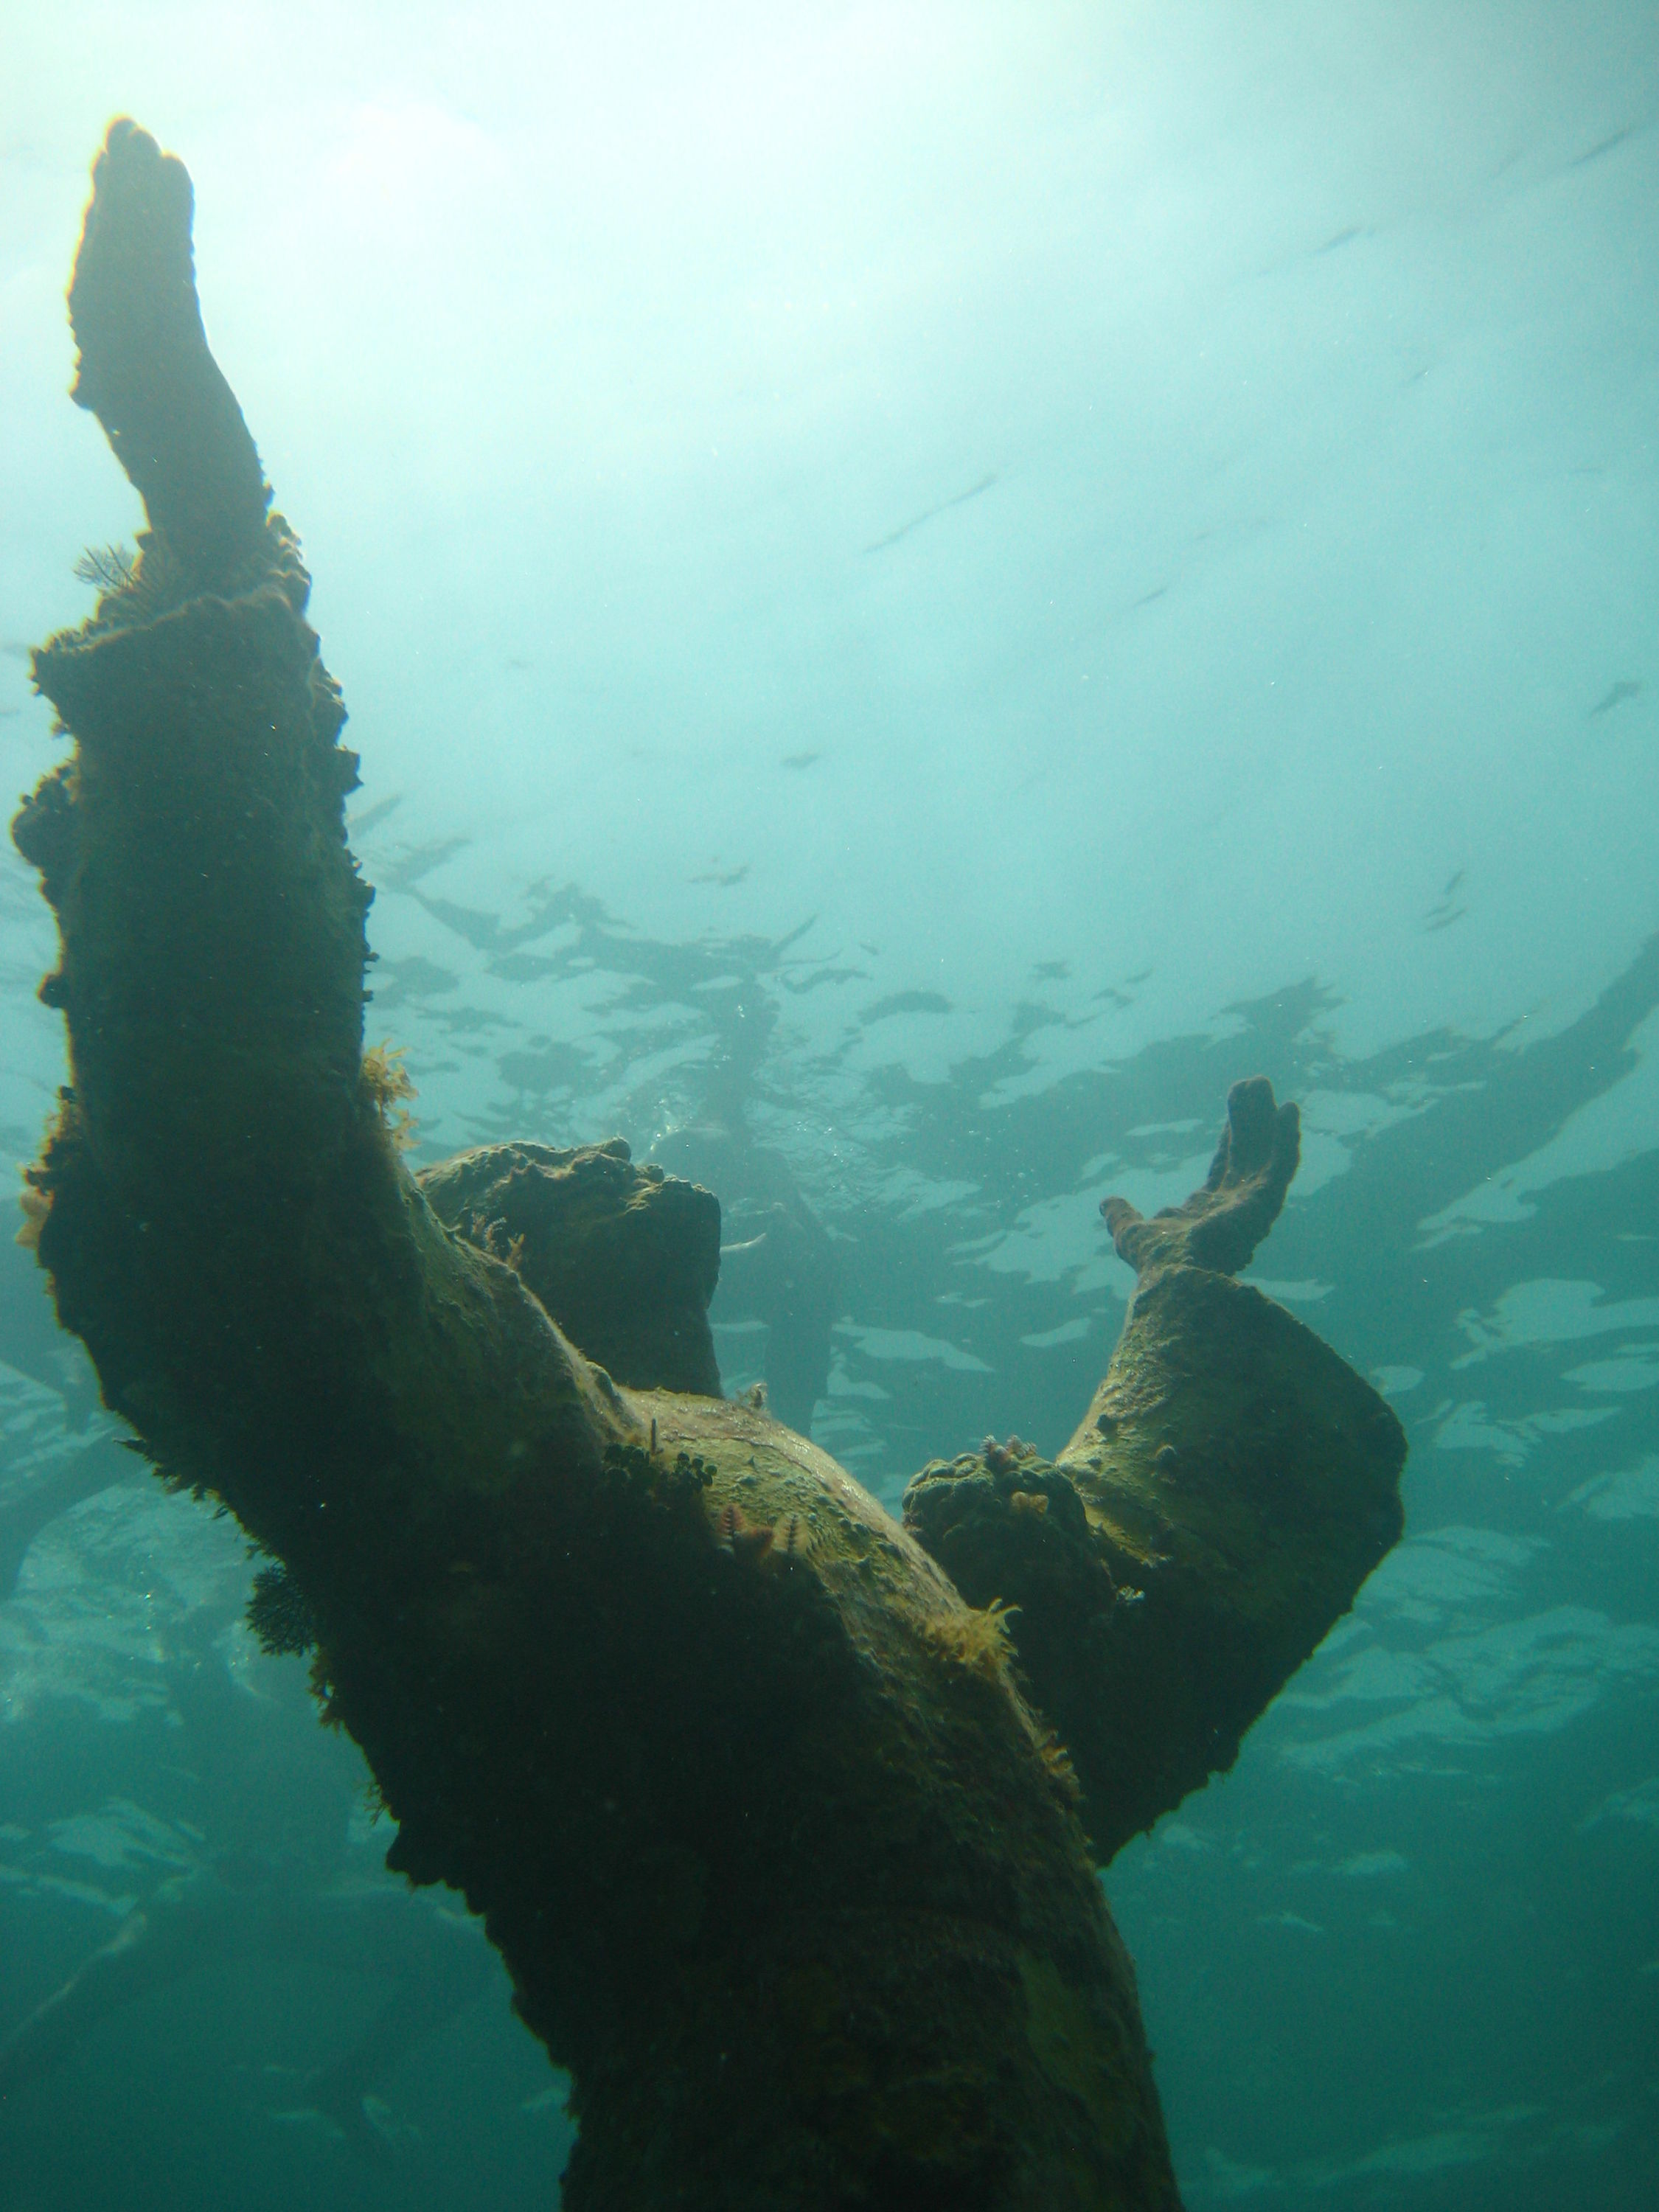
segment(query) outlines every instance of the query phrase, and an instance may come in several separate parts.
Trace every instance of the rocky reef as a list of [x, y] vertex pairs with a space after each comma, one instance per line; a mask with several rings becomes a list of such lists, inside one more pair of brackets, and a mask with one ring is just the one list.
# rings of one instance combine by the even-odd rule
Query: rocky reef
[[328, 1715], [361, 1744], [398, 1831], [391, 1864], [463, 1891], [507, 1963], [521, 2014], [574, 2080], [581, 2138], [565, 2184], [570, 2208], [1163, 2209], [1176, 2201], [1129, 1964], [1103, 1908], [1096, 1860], [1208, 1772], [1351, 1599], [1398, 1528], [1399, 1431], [1373, 1393], [1285, 1314], [1231, 1279], [1241, 1230], [1269, 1226], [1295, 1162], [1269, 1095], [1235, 1093], [1226, 1156], [1179, 1219], [1112, 1226], [1143, 1273], [1124, 1341], [1076, 1439], [1051, 1467], [1006, 1447], [922, 1475], [900, 1527], [820, 1451], [757, 1409], [721, 1401], [705, 1314], [718, 1263], [719, 1207], [707, 1193], [635, 1167], [622, 1147], [494, 1146], [413, 1176], [396, 1140], [385, 1060], [362, 1048], [368, 890], [345, 845], [343, 708], [305, 619], [308, 579], [201, 330], [185, 169], [124, 120], [100, 154], [70, 295], [81, 403], [96, 412], [149, 512], [137, 568], [33, 663], [74, 749], [25, 805], [14, 831], [57, 915], [63, 950], [42, 994], [66, 1016], [71, 1078], [29, 1182], [28, 1220], [63, 1322], [88, 1344], [106, 1396], [162, 1474], [222, 1500], [282, 1567]]

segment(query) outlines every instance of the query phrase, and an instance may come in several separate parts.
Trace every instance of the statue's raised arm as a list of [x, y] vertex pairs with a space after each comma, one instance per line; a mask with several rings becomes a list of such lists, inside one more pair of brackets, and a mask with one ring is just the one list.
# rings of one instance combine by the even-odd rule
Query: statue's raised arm
[[1184, 1204], [1146, 1220], [1119, 1198], [1101, 1204], [1117, 1249], [1139, 1276], [1121, 1340], [1084, 1419], [1052, 1467], [1023, 1447], [1003, 1445], [925, 1469], [906, 1493], [905, 1521], [975, 1605], [1009, 1604], [1023, 1680], [1066, 1745], [1083, 1789], [1083, 1816], [1103, 1860], [1235, 1759], [1243, 1733], [1322, 1639], [1401, 1532], [1398, 1486], [1407, 1449], [1399, 1420], [1374, 1389], [1280, 1305], [1234, 1279], [1276, 1219], [1298, 1161], [1298, 1115], [1260, 1078], [1233, 1085], [1224, 1133], [1206, 1184]]
[[75, 750], [25, 805], [14, 833], [58, 914], [63, 952], [42, 995], [67, 1018], [71, 1081], [28, 1184], [27, 1214], [64, 1322], [87, 1342], [106, 1396], [165, 1477], [222, 1498], [269, 1554], [255, 1617], [273, 1642], [314, 1648], [319, 1693], [362, 1747], [398, 1829], [392, 1864], [463, 1889], [507, 1963], [523, 2017], [574, 2076], [581, 2134], [565, 2195], [578, 2208], [1152, 2208], [1176, 2201], [1127, 1962], [1106, 1917], [1076, 1797], [1103, 1849], [1200, 1778], [1345, 1604], [1395, 1528], [1396, 1435], [1363, 1384], [1278, 1310], [1218, 1273], [1228, 1253], [1149, 1251], [1133, 1317], [1090, 1421], [1058, 1463], [1012, 1484], [999, 1527], [1077, 1531], [1091, 1589], [1084, 1665], [1058, 1669], [1078, 1580], [988, 1586], [977, 1611], [953, 1583], [952, 1531], [915, 1518], [936, 1559], [812, 1445], [720, 1390], [705, 1312], [719, 1264], [716, 1201], [605, 1147], [495, 1146], [413, 1177], [395, 1141], [396, 1071], [362, 1047], [367, 890], [345, 845], [343, 709], [304, 617], [308, 580], [203, 331], [191, 270], [188, 177], [125, 121], [100, 155], [70, 302], [81, 356], [76, 396], [97, 413], [149, 511], [138, 564], [33, 663]]

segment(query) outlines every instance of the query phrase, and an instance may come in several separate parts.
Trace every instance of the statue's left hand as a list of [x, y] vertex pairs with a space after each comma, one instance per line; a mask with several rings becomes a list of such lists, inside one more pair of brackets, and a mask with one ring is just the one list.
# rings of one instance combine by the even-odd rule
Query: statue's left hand
[[1141, 1275], [1182, 1264], [1231, 1274], [1245, 1266], [1276, 1220], [1299, 1162], [1299, 1115], [1295, 1103], [1276, 1104], [1271, 1083], [1263, 1076], [1236, 1082], [1227, 1095], [1228, 1121], [1204, 1186], [1179, 1206], [1163, 1209], [1149, 1220], [1121, 1197], [1108, 1197], [1100, 1206], [1118, 1254]]

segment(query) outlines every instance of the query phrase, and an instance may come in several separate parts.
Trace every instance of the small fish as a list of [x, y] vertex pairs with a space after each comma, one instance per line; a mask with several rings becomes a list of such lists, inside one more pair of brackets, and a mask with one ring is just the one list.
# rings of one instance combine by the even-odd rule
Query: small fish
[[1593, 145], [1586, 151], [1571, 160], [1566, 166], [1571, 169], [1583, 168], [1600, 160], [1633, 136], [1641, 126], [1635, 122], [1618, 129]]
[[886, 550], [931, 520], [978, 497], [994, 486], [999, 478], [993, 471], [967, 489], [916, 515], [885, 537], [865, 546], [863, 550], [867, 556]]
[[1466, 871], [1460, 867], [1446, 880], [1439, 902], [1425, 915], [1421, 927], [1426, 933], [1433, 933], [1446, 928], [1465, 915], [1468, 910], [1466, 905], [1454, 903], [1455, 895], [1463, 881]]
[[1593, 720], [1610, 712], [1623, 703], [1639, 696], [1643, 689], [1642, 682], [1635, 679], [1621, 679], [1615, 682], [1601, 701], [1589, 710], [1587, 719]]

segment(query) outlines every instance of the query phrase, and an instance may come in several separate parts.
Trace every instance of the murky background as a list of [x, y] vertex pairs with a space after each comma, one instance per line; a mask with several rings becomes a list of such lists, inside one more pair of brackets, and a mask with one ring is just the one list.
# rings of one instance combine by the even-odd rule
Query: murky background
[[[1655, 428], [1659, 391], [1659, 21], [1639, 4], [1036, 5], [101, 8], [70, 3], [0, 21], [0, 767], [21, 792], [58, 756], [26, 647], [91, 610], [76, 558], [133, 537], [140, 511], [93, 421], [72, 408], [64, 289], [102, 129], [130, 111], [191, 166], [207, 328], [318, 580], [312, 605], [364, 761], [354, 838], [377, 887], [370, 1034], [407, 1048], [424, 1158], [507, 1134], [567, 1144], [614, 1133], [720, 1192], [730, 1253], [714, 1313], [727, 1388], [754, 1381], [890, 1503], [926, 1458], [1010, 1429], [1056, 1449], [1105, 1364], [1129, 1284], [1097, 1221], [1105, 1190], [1160, 1205], [1202, 1176], [1232, 1078], [1261, 1070], [1304, 1108], [1305, 1167], [1254, 1275], [1387, 1390], [1411, 1432], [1407, 1540], [1218, 1781], [1119, 1858], [1106, 1884], [1138, 1968], [1183, 2191], [1196, 2207], [1637, 2208], [1659, 2197], [1659, 756]], [[551, 2203], [570, 2137], [562, 2091], [477, 1931], [390, 1880], [356, 1753], [313, 1724], [301, 1662], [262, 1657], [239, 1622], [251, 1570], [234, 1525], [144, 1482], [10, 1244], [0, 1272], [0, 2039], [146, 1904], [174, 1942], [168, 1973], [106, 2008], [0, 2103], [0, 2209]], [[32, 999], [52, 935], [27, 870], [0, 864], [0, 1144], [30, 1158], [62, 1071], [62, 1025]], [[419, 2031], [376, 2060], [389, 2014]]]

